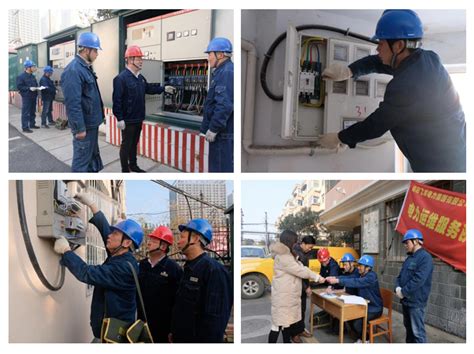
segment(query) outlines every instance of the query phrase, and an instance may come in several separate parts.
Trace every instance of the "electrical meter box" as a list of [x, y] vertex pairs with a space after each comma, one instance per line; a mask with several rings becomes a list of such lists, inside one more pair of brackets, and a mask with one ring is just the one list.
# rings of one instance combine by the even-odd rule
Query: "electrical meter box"
[[70, 242], [83, 245], [85, 244], [85, 240], [87, 225], [84, 221], [85, 215], [82, 204], [78, 203], [71, 195], [78, 192], [76, 185], [71, 192], [67, 187], [76, 182], [71, 182], [67, 184], [63, 181], [55, 181], [39, 180], [37, 183], [37, 217], [36, 219], [38, 236], [42, 238], [58, 238], [62, 236], [66, 237]]
[[307, 141], [317, 141], [320, 134], [340, 131], [355, 123], [363, 120], [377, 108], [384, 95], [386, 86], [390, 80], [391, 76], [380, 74], [373, 74], [361, 77], [356, 80], [351, 79], [340, 82], [329, 80], [322, 80], [322, 73], [327, 66], [334, 63], [348, 65], [359, 59], [375, 53], [376, 46], [353, 40], [329, 38], [311, 34], [306, 32], [297, 32], [294, 26], [290, 25], [287, 32], [285, 64], [282, 125], [281, 134], [283, 139]]
[[127, 46], [136, 45], [140, 47], [144, 55], [144, 59], [153, 60], [161, 60], [161, 44], [162, 32], [161, 30], [162, 22], [160, 18], [152, 18], [149, 19], [133, 23], [127, 25]]

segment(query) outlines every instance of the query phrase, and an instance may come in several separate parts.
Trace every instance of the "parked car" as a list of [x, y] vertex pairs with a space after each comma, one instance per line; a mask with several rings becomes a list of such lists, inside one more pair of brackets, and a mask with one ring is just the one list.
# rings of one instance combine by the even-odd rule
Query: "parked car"
[[[241, 297], [244, 299], [256, 299], [262, 296], [266, 288], [271, 285], [273, 274], [273, 258], [269, 257], [242, 257], [241, 262]], [[331, 257], [338, 261], [342, 258], [343, 254], [350, 253], [357, 259], [359, 257], [357, 253], [353, 248], [347, 247], [325, 247], [329, 250]], [[320, 263], [316, 258], [317, 251], [322, 246], [315, 246], [310, 252], [309, 268], [318, 274], [320, 270]]]
[[241, 258], [266, 258], [270, 255], [269, 254], [266, 247], [262, 246], [241, 246]]

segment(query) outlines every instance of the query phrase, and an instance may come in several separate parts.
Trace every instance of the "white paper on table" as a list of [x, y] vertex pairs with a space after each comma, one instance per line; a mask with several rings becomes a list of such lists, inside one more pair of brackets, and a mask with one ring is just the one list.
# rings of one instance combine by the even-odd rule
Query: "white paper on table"
[[334, 294], [330, 294], [325, 292], [323, 293], [321, 293], [320, 296], [322, 296], [322, 297], [330, 299], [338, 297]]
[[363, 297], [351, 295], [342, 295], [338, 298], [342, 301], [347, 304], [368, 305], [365, 299]]

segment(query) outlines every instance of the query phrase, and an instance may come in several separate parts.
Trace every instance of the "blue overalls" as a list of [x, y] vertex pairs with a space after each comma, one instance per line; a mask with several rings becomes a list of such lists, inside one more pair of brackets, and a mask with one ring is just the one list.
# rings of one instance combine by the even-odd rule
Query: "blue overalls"
[[47, 87], [41, 91], [41, 96], [43, 104], [43, 109], [41, 117], [41, 125], [45, 125], [49, 123], [54, 123], [52, 115], [52, 109], [53, 103], [56, 93], [56, 88], [52, 80], [48, 76], [43, 75], [40, 80], [40, 86]]
[[[95, 75], [90, 64], [86, 63], [85, 59], [77, 55], [66, 67], [61, 77], [61, 84], [64, 96], [64, 101], [68, 118], [68, 123], [73, 135], [73, 149], [72, 172], [99, 172], [103, 167], [98, 144], [98, 126], [104, 122], [104, 111], [103, 104]], [[75, 134], [86, 131], [86, 137], [80, 140], [75, 137]]]
[[173, 342], [180, 343], [222, 343], [233, 303], [233, 280], [225, 267], [204, 253], [196, 258], [185, 263], [183, 276], [179, 286], [173, 310], [171, 330]]
[[201, 133], [206, 134], [207, 130], [217, 134], [215, 141], [209, 144], [209, 172], [233, 172], [233, 141], [234, 125], [233, 89], [234, 75], [232, 62], [229, 58], [216, 68], [211, 75], [211, 81], [206, 100], [204, 104], [204, 112], [203, 119], [200, 130]]
[[[77, 255], [72, 251], [67, 251], [63, 256], [61, 260], [61, 264], [67, 267], [72, 274], [80, 281], [87, 284], [94, 285], [94, 289], [91, 306], [90, 323], [93, 333], [96, 338], [100, 338], [102, 322], [103, 318], [113, 317], [124, 321], [131, 322], [135, 322], [136, 304], [136, 287], [132, 272], [128, 263], [130, 263], [139, 271], [137, 262], [131, 252], [116, 256], [111, 256], [107, 250], [108, 257], [102, 265], [88, 265]], [[89, 222], [96, 226], [101, 235], [105, 246], [109, 234], [111, 233], [110, 226], [103, 213], [99, 211], [91, 218]]]
[[21, 116], [22, 130], [27, 130], [35, 126], [35, 117], [36, 107], [37, 91], [31, 91], [29, 87], [37, 87], [38, 85], [37, 81], [34, 75], [24, 72], [17, 77], [17, 88], [22, 98], [22, 111]]
[[426, 335], [424, 323], [425, 312], [425, 308], [427, 304], [431, 288], [433, 265], [432, 257], [425, 249], [420, 248], [413, 254], [409, 254], [402, 266], [400, 273], [395, 282], [395, 288], [401, 287], [401, 291], [404, 298], [401, 300], [404, 318], [404, 325], [406, 329], [406, 343], [426, 343]]
[[339, 139], [351, 148], [355, 147], [357, 143], [382, 136], [385, 132], [390, 131], [399, 148], [410, 163], [413, 172], [466, 172], [466, 126], [464, 114], [456, 91], [447, 72], [436, 53], [418, 48], [395, 69], [383, 64], [377, 55], [365, 57], [349, 65], [355, 80], [360, 76], [372, 73], [379, 73], [393, 75], [393, 79], [387, 85], [383, 100], [377, 109], [364, 120], [353, 125], [339, 132]]

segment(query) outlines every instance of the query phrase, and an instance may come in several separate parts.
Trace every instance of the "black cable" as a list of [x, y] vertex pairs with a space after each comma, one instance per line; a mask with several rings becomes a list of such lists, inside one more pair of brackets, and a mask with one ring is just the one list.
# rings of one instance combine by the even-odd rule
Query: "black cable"
[[[264, 55], [264, 57], [260, 73], [260, 81], [263, 89], [266, 95], [271, 99], [277, 101], [283, 101], [283, 95], [276, 95], [272, 93], [267, 85], [266, 77], [267, 69], [269, 62], [272, 57], [273, 53], [278, 45], [286, 38], [287, 33], [285, 32], [278, 36]], [[324, 30], [343, 34], [345, 36], [349, 36], [361, 40], [367, 41], [374, 44], [378, 43], [377, 41], [373, 40], [369, 37], [356, 33], [351, 32], [347, 29], [342, 29], [335, 27], [323, 25], [304, 25], [296, 26], [296, 31], [310, 30], [311, 29]]]
[[23, 189], [23, 180], [17, 180], [16, 185], [17, 199], [18, 211], [23, 238], [28, 255], [31, 263], [38, 277], [43, 285], [48, 289], [52, 291], [57, 291], [62, 288], [65, 278], [65, 267], [61, 265], [60, 274], [60, 279], [58, 285], [53, 285], [48, 281], [43, 273], [36, 257], [29, 233], [28, 228], [24, 206]]

